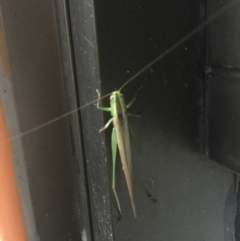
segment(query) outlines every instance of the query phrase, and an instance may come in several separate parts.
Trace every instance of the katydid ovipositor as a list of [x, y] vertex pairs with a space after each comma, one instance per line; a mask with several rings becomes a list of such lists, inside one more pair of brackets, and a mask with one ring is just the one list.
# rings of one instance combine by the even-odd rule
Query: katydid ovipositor
[[[112, 117], [106, 124], [99, 132], [100, 132], [108, 128], [111, 123], [113, 123], [112, 138], [111, 142], [112, 152], [112, 186], [113, 190], [116, 200], [120, 215], [121, 217], [121, 208], [115, 186], [115, 175], [116, 165], [117, 149], [119, 149], [119, 152], [125, 177], [130, 198], [133, 212], [135, 219], [137, 216], [133, 194], [132, 173], [131, 151], [130, 146], [130, 135], [133, 140], [141, 156], [141, 151], [140, 146], [136, 138], [135, 134], [130, 128], [128, 124], [128, 115], [138, 116], [139, 115], [130, 114], [127, 110], [131, 107], [134, 102], [136, 98], [134, 98], [130, 103], [126, 105], [123, 95], [120, 91], [113, 91], [110, 97], [110, 107], [100, 107], [98, 100], [97, 108], [104, 111], [110, 112]], [[147, 169], [147, 174], [148, 174], [152, 183], [153, 183], [153, 180], [148, 170]], [[99, 92], [97, 91], [98, 95], [100, 96]]]

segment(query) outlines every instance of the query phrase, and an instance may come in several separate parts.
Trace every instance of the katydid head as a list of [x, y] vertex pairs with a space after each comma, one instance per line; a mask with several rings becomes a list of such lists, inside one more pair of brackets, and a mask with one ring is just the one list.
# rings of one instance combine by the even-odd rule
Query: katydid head
[[116, 91], [112, 92], [112, 93], [110, 97], [110, 105], [112, 110], [112, 114], [114, 113], [118, 113], [118, 114], [123, 112], [126, 108], [125, 102], [123, 94], [119, 91]]

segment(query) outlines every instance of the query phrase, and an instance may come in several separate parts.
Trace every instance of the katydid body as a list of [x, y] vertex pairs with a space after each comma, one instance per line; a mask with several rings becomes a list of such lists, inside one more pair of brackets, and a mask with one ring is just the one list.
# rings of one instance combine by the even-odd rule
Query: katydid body
[[[115, 197], [120, 215], [120, 217], [122, 213], [120, 204], [116, 190], [116, 167], [117, 149], [119, 149], [120, 157], [125, 177], [130, 198], [133, 212], [135, 219], [137, 216], [135, 205], [133, 192], [132, 173], [131, 148], [130, 150], [130, 138], [132, 139], [141, 157], [141, 159], [145, 167], [145, 170], [151, 182], [151, 193], [153, 186], [153, 179], [151, 174], [148, 168], [145, 158], [143, 157], [141, 147], [134, 132], [128, 124], [128, 116], [140, 117], [142, 115], [131, 113], [128, 110], [134, 102], [136, 98], [136, 95], [130, 103], [126, 105], [123, 95], [120, 91], [113, 91], [110, 97], [110, 107], [100, 107], [98, 100], [97, 108], [104, 111], [110, 112], [112, 117], [106, 124], [99, 132], [104, 130], [109, 127], [111, 123], [113, 123], [112, 138], [111, 137], [112, 159], [112, 186]], [[100, 96], [99, 92], [97, 91], [98, 95]]]
[[101, 107], [97, 103], [97, 108], [101, 110], [110, 112], [112, 117], [107, 123], [100, 131], [104, 130], [113, 122], [112, 139], [112, 162], [113, 160], [112, 186], [113, 190], [117, 203], [120, 214], [121, 216], [121, 209], [120, 204], [116, 190], [115, 185], [115, 177], [116, 163], [117, 149], [119, 149], [120, 157], [125, 177], [130, 198], [133, 212], [135, 218], [137, 216], [136, 211], [133, 192], [132, 175], [132, 164], [131, 160], [130, 139], [128, 122], [127, 113], [127, 109], [132, 105], [135, 100], [135, 97], [127, 106], [123, 96], [120, 91], [114, 91], [110, 97], [110, 107]]

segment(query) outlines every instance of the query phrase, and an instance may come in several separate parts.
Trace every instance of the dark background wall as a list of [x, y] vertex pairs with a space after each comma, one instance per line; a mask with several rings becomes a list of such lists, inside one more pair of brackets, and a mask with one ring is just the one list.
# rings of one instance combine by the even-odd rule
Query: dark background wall
[[[219, 138], [205, 141], [212, 129], [205, 129], [209, 118], [206, 114], [206, 90], [204, 65], [211, 65], [208, 52], [213, 36], [209, 34], [209, 28], [216, 29], [211, 25], [197, 29], [196, 34], [188, 35], [208, 18], [215, 15], [215, 6], [206, 12], [206, 5], [204, 1], [146, 1], [142, 0], [117, 2], [109, 1], [72, 1], [68, 3], [60, 0], [46, 3], [30, 2], [23, 4], [2, 0], [1, 4], [12, 76], [12, 82], [20, 130], [23, 132], [85, 104], [97, 98], [96, 89], [100, 89], [103, 95], [117, 89], [152, 60], [163, 54], [161, 59], [123, 89], [126, 99], [130, 100], [138, 87], [144, 86], [137, 94], [137, 100], [132, 109], [140, 112], [145, 110], [146, 114], [140, 119], [130, 118], [130, 124], [137, 134], [154, 179], [153, 197], [157, 200], [155, 204], [147, 194], [150, 184], [137, 153], [133, 148], [133, 175], [134, 189], [138, 218], [134, 220], [120, 163], [118, 163], [117, 180], [117, 188], [123, 212], [121, 223], [116, 222], [118, 217], [115, 201], [111, 189], [110, 129], [101, 135], [98, 131], [109, 117], [97, 110], [95, 105], [90, 105], [80, 110], [81, 117], [77, 114], [71, 115], [22, 138], [23, 147], [37, 232], [40, 240], [82, 240], [129, 240], [189, 240], [229, 241], [234, 238], [234, 225], [236, 200], [234, 176], [231, 171], [206, 156], [203, 149], [212, 149], [211, 143], [219, 143]], [[218, 122], [214, 120], [211, 125], [216, 128]], [[219, 16], [214, 23], [224, 21]], [[102, 103], [108, 105], [108, 97]], [[212, 59], [216, 58], [212, 50]], [[217, 53], [223, 49], [219, 47]], [[226, 16], [227, 11], [221, 16]]]

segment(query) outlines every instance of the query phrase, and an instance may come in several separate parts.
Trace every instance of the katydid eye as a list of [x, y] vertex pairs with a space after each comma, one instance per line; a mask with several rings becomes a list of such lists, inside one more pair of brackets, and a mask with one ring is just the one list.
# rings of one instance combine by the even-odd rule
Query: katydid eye
[[114, 96], [110, 96], [110, 100], [113, 100], [114, 98]]

